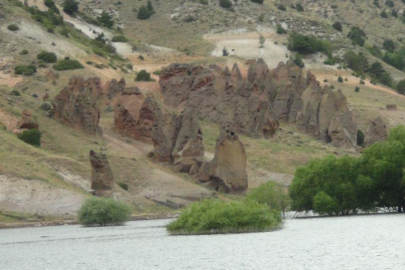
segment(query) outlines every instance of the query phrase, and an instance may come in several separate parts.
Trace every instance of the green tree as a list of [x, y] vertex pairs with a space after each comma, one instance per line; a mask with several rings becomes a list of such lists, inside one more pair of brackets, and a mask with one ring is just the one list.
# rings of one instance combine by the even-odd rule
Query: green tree
[[368, 69], [369, 65], [368, 59], [367, 59], [363, 53], [357, 53], [351, 50], [347, 52], [346, 52], [343, 57], [345, 64], [354, 71], [358, 72], [359, 73], [363, 73]]
[[325, 192], [321, 191], [316, 194], [313, 201], [313, 207], [316, 212], [322, 215], [326, 214], [331, 215], [339, 211], [339, 207], [337, 202], [331, 197], [327, 194]]
[[37, 55], [37, 59], [43, 61], [47, 63], [56, 63], [57, 59], [56, 53], [43, 51]]
[[54, 11], [55, 13], [59, 14], [60, 12], [56, 5], [53, 1], [54, 0], [44, 0], [44, 2], [45, 6], [46, 6], [50, 9]]
[[402, 80], [398, 82], [396, 86], [396, 88], [397, 92], [403, 95], [405, 95], [405, 80]]
[[385, 70], [380, 62], [376, 61], [370, 67], [368, 71], [371, 75], [377, 78], [380, 78], [385, 72], [386, 74]]
[[97, 16], [97, 20], [104, 26], [108, 28], [112, 28], [114, 24], [114, 22], [111, 16], [105, 11], [104, 10], [98, 18]]
[[71, 15], [75, 15], [77, 12], [79, 8], [79, 3], [75, 0], [64, 0], [63, 7], [63, 11], [68, 14]]
[[275, 209], [281, 211], [285, 214], [285, 212], [288, 208], [290, 204], [290, 200], [287, 192], [285, 187], [280, 184], [270, 181], [250, 191], [246, 198], [249, 200], [254, 200], [261, 204], [267, 204], [270, 208]]
[[141, 6], [141, 7], [138, 11], [138, 13], [137, 18], [141, 20], [146, 20], [150, 18], [152, 14], [149, 9], [145, 6]]
[[229, 0], [220, 0], [219, 3], [222, 8], [228, 8], [232, 7], [232, 2]]
[[39, 147], [41, 146], [41, 133], [39, 130], [35, 129], [30, 129], [32, 130], [26, 130], [19, 134], [18, 137], [18, 138], [26, 143], [34, 146]]
[[342, 24], [340, 22], [336, 22], [331, 26], [336, 30], [342, 32]]
[[353, 44], [355, 45], [364, 46], [366, 36], [365, 32], [358, 27], [357, 26], [353, 26], [348, 34], [348, 38], [351, 39]]
[[152, 13], [154, 13], [154, 9], [151, 1], [149, 0], [148, 0], [147, 5], [148, 10]]
[[259, 40], [260, 48], [263, 48], [265, 43], [265, 39], [264, 36], [260, 35]]
[[386, 50], [390, 52], [393, 52], [394, 51], [396, 47], [394, 41], [391, 39], [386, 39], [385, 41], [384, 39], [383, 46], [385, 49]]

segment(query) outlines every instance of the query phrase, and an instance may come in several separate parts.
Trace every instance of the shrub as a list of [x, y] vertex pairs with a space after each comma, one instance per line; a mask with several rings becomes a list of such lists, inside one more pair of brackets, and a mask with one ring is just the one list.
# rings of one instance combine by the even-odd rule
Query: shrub
[[123, 189], [127, 191], [128, 191], [128, 185], [126, 183], [120, 182], [119, 181], [118, 186], [119, 186]]
[[368, 71], [373, 77], [380, 78], [385, 72], [385, 70], [380, 62], [376, 61], [371, 66]]
[[18, 31], [19, 29], [19, 27], [15, 24], [10, 24], [12, 25], [8, 25], [7, 29], [11, 31]]
[[28, 54], [28, 50], [25, 49], [21, 51], [20, 54], [21, 55], [27, 55]]
[[293, 63], [299, 67], [303, 68], [304, 66], [305, 68], [305, 65], [303, 61], [301, 60], [303, 59], [302, 55], [301, 55], [298, 53], [296, 53], [292, 59]]
[[396, 10], [394, 8], [391, 12], [391, 15], [396, 18], [398, 18], [398, 14]]
[[299, 53], [304, 55], [313, 53], [320, 52], [330, 53], [331, 49], [331, 46], [329, 42], [320, 40], [313, 36], [306, 36], [301, 34], [295, 33], [291, 33], [288, 40], [288, 49], [292, 51], [295, 51]]
[[52, 9], [55, 13], [59, 14], [60, 12], [59, 10], [53, 1], [54, 0], [45, 0], [44, 2], [45, 6], [47, 6], [51, 11]]
[[348, 38], [351, 39], [353, 44], [355, 45], [364, 46], [366, 36], [365, 32], [358, 27], [357, 26], [353, 26], [348, 34]]
[[194, 16], [188, 15], [183, 21], [187, 23], [188, 23], [192, 22], [196, 20]]
[[47, 63], [55, 63], [57, 61], [57, 57], [55, 53], [51, 52], [42, 51], [42, 52], [37, 55], [37, 59], [43, 61]]
[[150, 10], [145, 6], [141, 6], [141, 7], [138, 11], [138, 13], [137, 18], [141, 20], [146, 20], [150, 18], [152, 14]]
[[113, 199], [102, 198], [92, 197], [84, 202], [79, 211], [78, 217], [80, 224], [87, 226], [102, 226], [121, 225], [125, 223], [130, 218], [131, 212], [131, 208], [123, 202], [113, 200]]
[[229, 54], [228, 50], [224, 47], [222, 50], [222, 55], [225, 57], [229, 55]]
[[267, 204], [270, 208], [285, 212], [289, 206], [290, 200], [289, 202], [289, 197], [286, 191], [286, 188], [280, 184], [273, 182], [268, 182], [263, 184], [256, 188], [250, 191], [246, 198], [249, 200], [254, 200], [261, 204]]
[[19, 91], [15, 90], [12, 90], [10, 93], [10, 95], [19, 96], [21, 95]]
[[380, 14], [381, 17], [384, 18], [388, 18], [388, 16], [385, 10], [383, 10]]
[[264, 0], [250, 0], [251, 2], [259, 4], [263, 4]]
[[393, 6], [394, 8], [394, 2], [392, 0], [388, 0], [385, 2], [385, 6], [386, 4], [387, 6], [392, 8]]
[[118, 35], [120, 36], [115, 36], [112, 38], [112, 42], [126, 42], [128, 41], [126, 37], [122, 35]]
[[359, 87], [355, 87], [355, 92], [359, 92], [360, 90], [360, 88]]
[[196, 202], [192, 204], [182, 212], [178, 219], [170, 223], [166, 228], [170, 234], [208, 234], [231, 233], [238, 233], [264, 231], [274, 230], [280, 227], [282, 223], [281, 216], [279, 211], [270, 209], [267, 205], [260, 204], [254, 201], [247, 200], [243, 202], [231, 202], [227, 203], [217, 199], [207, 199], [200, 202]]
[[35, 74], [37, 70], [35, 66], [36, 65], [19, 65], [21, 66], [17, 66], [14, 68], [15, 74], [22, 75], [24, 75], [29, 76]]
[[111, 28], [114, 24], [114, 20], [113, 22], [112, 18], [107, 12], [103, 11], [99, 17], [97, 17], [97, 19], [104, 27]]
[[219, 5], [223, 8], [231, 8], [232, 6], [232, 2], [229, 0], [220, 0], [219, 3]]
[[[357, 145], [363, 147], [364, 147], [364, 137], [365, 137], [364, 133], [360, 130], [358, 130], [357, 133]], [[356, 88], [355, 92], [359, 92], [360, 91], [359, 87], [356, 87]]]
[[83, 69], [84, 68], [82, 64], [76, 60], [65, 59], [60, 61], [52, 67], [56, 70], [57, 70], [61, 71], [66, 70]]
[[349, 68], [358, 73], [362, 73], [366, 71], [368, 69], [369, 65], [368, 59], [366, 58], [364, 54], [360, 53], [357, 53], [353, 51], [349, 51], [344, 54], [343, 59], [345, 63]]
[[328, 54], [328, 57], [324, 62], [325, 65], [335, 65], [336, 63], [336, 59], [330, 54]]
[[149, 0], [148, 0], [147, 5], [148, 10], [153, 14], [154, 13], [154, 9], [151, 1]]
[[299, 12], [303, 12], [304, 10], [303, 6], [299, 3], [297, 3], [295, 7], [295, 9]]
[[287, 34], [286, 28], [285, 30], [282, 26], [283, 25], [278, 24], [277, 27], [277, 33], [280, 34]]
[[336, 30], [342, 32], [342, 24], [340, 22], [336, 22], [331, 26]]
[[75, 15], [77, 12], [79, 8], [79, 3], [75, 0], [64, 0], [63, 7], [63, 11], [66, 13], [70, 15]]
[[149, 73], [145, 70], [141, 70], [137, 75], [135, 79], [135, 81], [154, 81], [151, 77], [150, 73]]
[[199, 0], [199, 3], [203, 5], [209, 5], [209, 4], [208, 0]]
[[343, 83], [343, 78], [340, 76], [339, 76], [337, 81], [340, 83]]
[[260, 48], [263, 48], [265, 43], [265, 39], [264, 36], [260, 35], [259, 40]]
[[30, 129], [32, 130], [26, 130], [19, 134], [18, 137], [18, 138], [26, 143], [34, 146], [39, 147], [41, 146], [41, 140], [40, 142], [41, 136], [41, 134], [39, 130], [35, 129]]
[[361, 79], [359, 83], [363, 85], [365, 84], [365, 81]]
[[398, 82], [396, 86], [396, 88], [397, 92], [404, 95], [405, 93], [405, 80], [402, 80]]
[[390, 39], [386, 39], [385, 41], [384, 39], [383, 45], [384, 49], [390, 52], [393, 52], [394, 51], [396, 47], [394, 41]]
[[278, 9], [282, 11], [286, 11], [286, 7], [282, 4], [279, 4], [277, 7]]
[[262, 13], [263, 14], [260, 14], [258, 18], [258, 22], [263, 22], [265, 17], [266, 16]]

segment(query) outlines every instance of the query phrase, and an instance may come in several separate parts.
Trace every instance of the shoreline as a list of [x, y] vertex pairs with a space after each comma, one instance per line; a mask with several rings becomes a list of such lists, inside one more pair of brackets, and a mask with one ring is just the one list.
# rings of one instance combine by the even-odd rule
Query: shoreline
[[[43, 227], [58, 226], [75, 225], [79, 225], [78, 219], [56, 219], [54, 220], [38, 220], [26, 221], [4, 222], [0, 222], [0, 230], [4, 229], [23, 228]], [[164, 213], [154, 214], [149, 214], [137, 215], [131, 216], [128, 222], [131, 221], [156, 220], [176, 218], [179, 215], [176, 213]]]
[[357, 214], [341, 215], [323, 216], [310, 216], [294, 217], [290, 219], [308, 219], [327, 218], [331, 218], [348, 217], [356, 217], [367, 216], [386, 215], [392, 215], [401, 214], [405, 214], [405, 211], [404, 213], [398, 212], [392, 212], [388, 213], [365, 213]]

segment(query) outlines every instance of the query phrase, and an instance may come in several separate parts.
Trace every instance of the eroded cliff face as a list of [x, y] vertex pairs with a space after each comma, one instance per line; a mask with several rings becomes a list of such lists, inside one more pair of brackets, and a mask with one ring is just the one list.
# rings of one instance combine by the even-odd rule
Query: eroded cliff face
[[95, 196], [104, 197], [111, 197], [112, 195], [113, 186], [114, 182], [114, 178], [106, 155], [101, 153], [97, 153], [91, 150], [89, 154], [90, 157], [90, 161], [92, 169], [91, 176], [91, 189], [94, 190]]
[[56, 96], [52, 103], [54, 118], [61, 123], [66, 124], [78, 130], [80, 130], [90, 135], [102, 135], [102, 130], [99, 125], [100, 111], [97, 102], [102, 92], [101, 84], [99, 78], [91, 78], [85, 79], [81, 77], [72, 77], [69, 81], [68, 85]]
[[387, 126], [381, 117], [378, 117], [374, 119], [369, 121], [366, 127], [364, 141], [364, 146], [367, 147], [375, 143], [375, 142], [379, 142], [387, 140], [388, 136]]
[[203, 66], [183, 64], [173, 64], [164, 69], [160, 77], [160, 84], [165, 104], [171, 107], [178, 108], [182, 107], [195, 109], [198, 117], [222, 125], [231, 125], [235, 132], [254, 137], [272, 137], [279, 128], [279, 121], [294, 123], [303, 131], [317, 138], [338, 147], [356, 147], [357, 124], [347, 105], [347, 101], [341, 91], [334, 91], [329, 88], [322, 88], [314, 75], [310, 72], [304, 75], [302, 69], [290, 62], [286, 64], [280, 63], [277, 68], [270, 70], [262, 59], [250, 63], [247, 79], [243, 78], [236, 63], [230, 72], [228, 68], [223, 69], [216, 65]]

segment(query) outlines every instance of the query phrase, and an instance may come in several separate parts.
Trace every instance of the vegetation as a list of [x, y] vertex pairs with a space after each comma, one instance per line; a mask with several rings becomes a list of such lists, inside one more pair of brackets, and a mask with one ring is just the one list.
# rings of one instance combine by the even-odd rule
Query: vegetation
[[232, 6], [232, 2], [229, 0], [220, 0], [219, 3], [219, 5], [223, 8], [231, 8]]
[[278, 24], [277, 27], [277, 33], [280, 34], [287, 34], [287, 30], [282, 27], [282, 25]]
[[73, 15], [75, 15], [78, 11], [79, 7], [79, 3], [75, 0], [64, 0], [63, 7], [63, 11], [68, 14], [72, 16]]
[[264, 0], [250, 0], [251, 2], [259, 4], [263, 4]]
[[19, 75], [23, 75], [28, 76], [33, 75], [37, 70], [35, 66], [35, 65], [30, 64], [32, 65], [21, 65], [17, 66], [14, 68], [15, 74]]
[[129, 188], [127, 184], [122, 182], [119, 182], [118, 185], [119, 186], [123, 189], [127, 191], [128, 191], [128, 187]]
[[383, 45], [384, 49], [390, 52], [393, 52], [394, 51], [396, 47], [394, 41], [391, 39], [386, 39], [385, 41], [384, 39]]
[[260, 48], [263, 48], [265, 43], [265, 39], [264, 36], [260, 35], [259, 40]]
[[304, 10], [303, 6], [299, 3], [298, 2], [295, 6], [295, 9], [299, 12], [303, 12]]
[[222, 50], [222, 55], [225, 57], [229, 55], [229, 51], [224, 47]]
[[115, 36], [112, 38], [112, 42], [126, 42], [128, 41], [126, 37], [123, 35], [118, 35], [120, 36]]
[[330, 53], [331, 51], [331, 46], [329, 42], [327, 41], [320, 40], [313, 36], [306, 36], [301, 34], [295, 33], [291, 33], [288, 40], [288, 49], [292, 51], [295, 51], [301, 54], [305, 55], [314, 53], [319, 52]]
[[145, 20], [149, 19], [152, 15], [153, 13], [145, 6], [141, 6], [139, 10], [138, 9], [138, 13], [137, 18], [140, 20]]
[[129, 206], [122, 202], [104, 198], [93, 197], [86, 200], [83, 204], [79, 211], [78, 217], [80, 224], [87, 226], [102, 226], [121, 225], [125, 223], [130, 217], [131, 213], [131, 209]]
[[150, 73], [149, 73], [145, 70], [141, 70], [137, 75], [135, 79], [135, 81], [154, 81], [151, 77]]
[[168, 225], [167, 229], [170, 234], [210, 234], [233, 233], [238, 233], [264, 231], [274, 230], [281, 227], [282, 222], [280, 212], [270, 208], [266, 205], [257, 203], [256, 201], [248, 200], [241, 202], [234, 201], [227, 203], [217, 199], [207, 199], [203, 201], [191, 204], [187, 209], [183, 210], [179, 218]]
[[46, 6], [51, 10], [58, 14], [60, 13], [60, 12], [53, 0], [45, 0], [44, 2], [45, 6]]
[[283, 212], [284, 213], [288, 208], [290, 204], [290, 199], [287, 192], [286, 188], [280, 184], [273, 182], [267, 182], [249, 192], [247, 196], [247, 200], [253, 200], [259, 203], [268, 205], [271, 209], [275, 209]]
[[56, 53], [43, 51], [37, 55], [37, 59], [47, 63], [56, 63], [57, 59]]
[[292, 56], [292, 62], [293, 60], [294, 64], [302, 68], [306, 66], [305, 65], [302, 59], [303, 59], [302, 55], [301, 55], [298, 53], [297, 52], [294, 56], [293, 58]]
[[342, 24], [340, 22], [336, 22], [331, 26], [336, 30], [342, 32]]
[[15, 24], [11, 24], [9, 25], [8, 25], [7, 29], [14, 32], [19, 30], [19, 27]]
[[97, 19], [103, 26], [108, 28], [112, 28], [114, 24], [114, 22], [111, 16], [105, 11], [104, 10], [98, 18], [97, 16]]
[[378, 207], [386, 207], [401, 212], [405, 210], [405, 188], [403, 184], [405, 164], [405, 126], [399, 126], [391, 130], [388, 140], [384, 142], [378, 142], [366, 148], [360, 158], [345, 156], [340, 158], [329, 156], [323, 159], [312, 160], [308, 165], [297, 169], [290, 190], [290, 195], [292, 199], [292, 209], [300, 211], [313, 210], [321, 214], [336, 215], [343, 215], [355, 213], [359, 210], [371, 211]]
[[337, 80], [339, 83], [343, 83], [343, 79], [340, 75]]
[[57, 70], [61, 71], [66, 70], [82, 69], [84, 68], [82, 64], [78, 61], [76, 60], [72, 60], [67, 58], [67, 59], [62, 60], [58, 62], [58, 63], [53, 66], [54, 69]]
[[357, 26], [353, 26], [348, 34], [348, 38], [351, 39], [352, 43], [355, 45], [364, 46], [366, 36], [365, 32], [358, 27]]
[[18, 137], [18, 138], [26, 143], [34, 146], [39, 147], [41, 146], [41, 133], [39, 130], [35, 129], [30, 129], [32, 130], [26, 130], [19, 134]]

